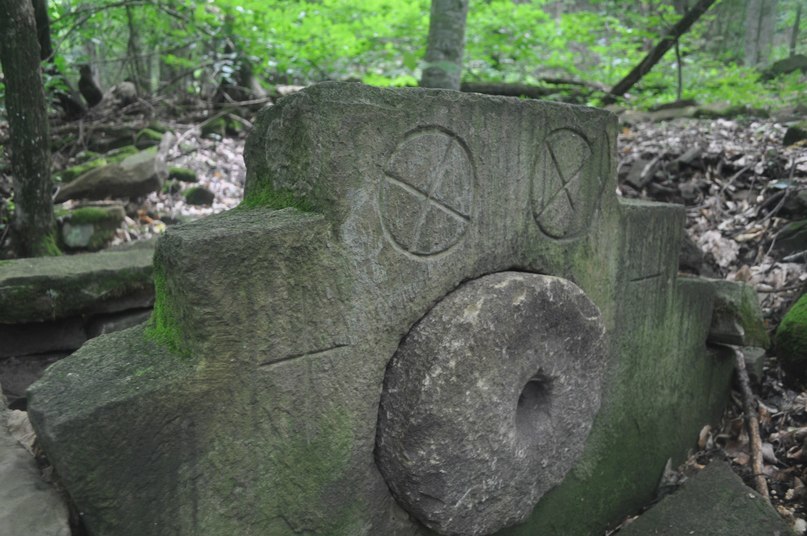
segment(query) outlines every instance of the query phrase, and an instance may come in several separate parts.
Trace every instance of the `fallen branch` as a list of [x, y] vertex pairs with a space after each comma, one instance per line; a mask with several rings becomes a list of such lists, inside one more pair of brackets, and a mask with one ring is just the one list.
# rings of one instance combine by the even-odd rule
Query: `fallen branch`
[[661, 59], [668, 50], [676, 43], [680, 36], [687, 32], [692, 25], [714, 4], [716, 0], [699, 0], [699, 2], [688, 11], [684, 15], [660, 40], [634, 69], [614, 86], [604, 100], [606, 104], [614, 102], [617, 97], [621, 97], [649, 72]]
[[767, 484], [763, 470], [763, 461], [762, 444], [759, 429], [759, 418], [754, 404], [755, 399], [750, 387], [750, 380], [745, 365], [745, 360], [742, 352], [735, 347], [729, 346], [734, 353], [736, 370], [742, 398], [743, 411], [745, 415], [745, 423], [749, 434], [753, 475], [756, 489], [770, 504], [770, 497]]

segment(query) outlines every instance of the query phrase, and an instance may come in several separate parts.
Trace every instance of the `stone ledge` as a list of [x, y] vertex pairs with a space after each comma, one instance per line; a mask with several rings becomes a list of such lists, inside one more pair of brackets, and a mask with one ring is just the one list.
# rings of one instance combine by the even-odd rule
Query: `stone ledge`
[[114, 312], [135, 308], [152, 306], [153, 300], [152, 264], [154, 241], [133, 248], [107, 251], [99, 253], [45, 258], [22, 259], [0, 262], [0, 324], [13, 324], [49, 321], [80, 315]]

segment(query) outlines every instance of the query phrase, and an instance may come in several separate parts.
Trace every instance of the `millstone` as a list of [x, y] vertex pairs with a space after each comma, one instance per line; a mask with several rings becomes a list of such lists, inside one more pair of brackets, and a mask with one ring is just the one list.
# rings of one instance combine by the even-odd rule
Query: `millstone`
[[387, 368], [379, 415], [376, 455], [379, 467], [398, 502], [425, 525], [443, 535], [486, 535], [524, 520], [545, 491], [560, 483], [581, 453], [599, 406], [605, 360], [604, 329], [599, 310], [576, 285], [562, 278], [517, 272], [500, 272], [465, 283], [437, 304], [406, 336]]

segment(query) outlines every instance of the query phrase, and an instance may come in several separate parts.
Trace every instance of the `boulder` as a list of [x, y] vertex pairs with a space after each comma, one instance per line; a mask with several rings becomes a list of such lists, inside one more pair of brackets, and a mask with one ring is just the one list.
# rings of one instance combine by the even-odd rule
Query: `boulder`
[[117, 164], [110, 164], [90, 170], [73, 181], [61, 187], [54, 198], [55, 203], [60, 203], [70, 199], [83, 199], [100, 200], [108, 198], [124, 198], [144, 196], [151, 192], [160, 190], [163, 181], [167, 173], [164, 162], [155, 147], [129, 156]]

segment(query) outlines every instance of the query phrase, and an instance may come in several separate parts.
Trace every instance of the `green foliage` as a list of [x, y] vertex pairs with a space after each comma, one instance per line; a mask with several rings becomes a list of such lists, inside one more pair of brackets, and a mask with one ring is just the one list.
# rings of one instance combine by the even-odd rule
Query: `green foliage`
[[[239, 84], [239, 74], [249, 67], [267, 87], [276, 84], [307, 84], [328, 79], [356, 79], [373, 85], [394, 86], [417, 85], [428, 31], [430, 0], [402, 2], [391, 0], [180, 0], [170, 3], [121, 3], [102, 0], [50, 0], [53, 40], [58, 45], [54, 62], [59, 72], [75, 81], [78, 64], [92, 62], [105, 89], [126, 77], [136, 78], [140, 69], [146, 87], [168, 93], [187, 92], [211, 97], [222, 80]], [[681, 17], [668, 0], [591, 0], [587, 2], [488, 0], [472, 0], [468, 16], [464, 79], [468, 81], [543, 84], [547, 78], [565, 78], [603, 87], [613, 86], [639, 62], [653, 44]], [[798, 101], [797, 76], [763, 84], [752, 70], [742, 67], [744, 22], [728, 2], [717, 3], [680, 41], [683, 75], [682, 95], [704, 102], [753, 103], [757, 108]], [[672, 50], [631, 93], [632, 103], [647, 106], [676, 99], [677, 59]], [[777, 34], [788, 35], [794, 21], [798, 0], [779, 0]], [[788, 55], [787, 39], [777, 40], [770, 62]], [[58, 76], [46, 80], [49, 89], [64, 89]], [[802, 30], [798, 50], [803, 52], [807, 42], [807, 31]]]

